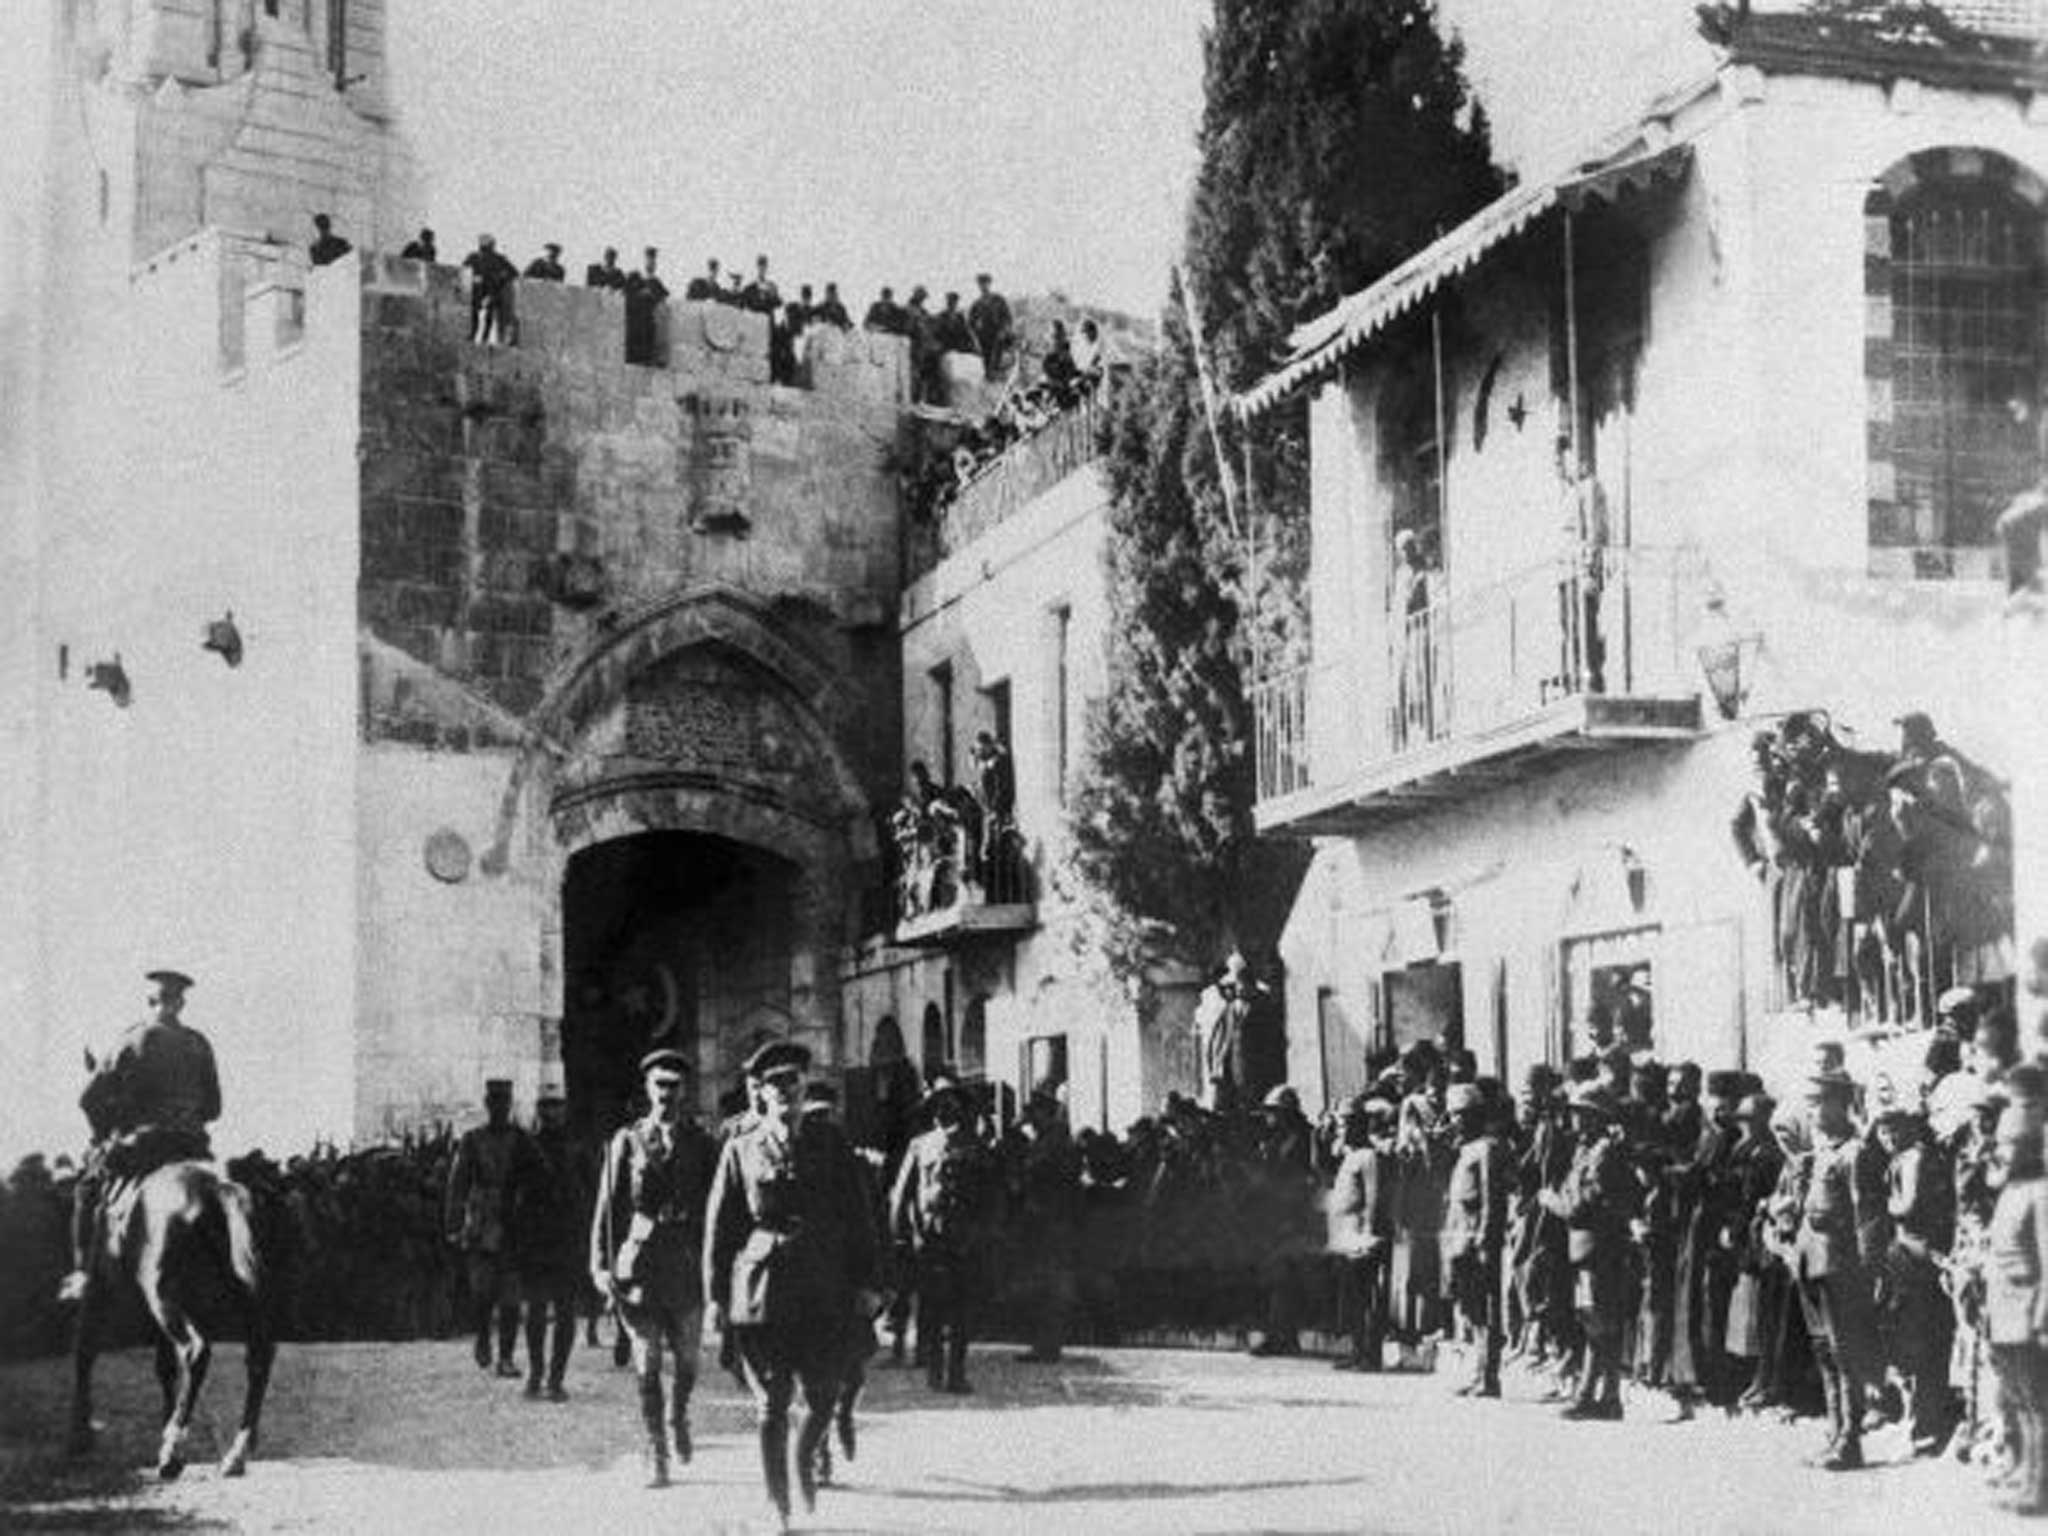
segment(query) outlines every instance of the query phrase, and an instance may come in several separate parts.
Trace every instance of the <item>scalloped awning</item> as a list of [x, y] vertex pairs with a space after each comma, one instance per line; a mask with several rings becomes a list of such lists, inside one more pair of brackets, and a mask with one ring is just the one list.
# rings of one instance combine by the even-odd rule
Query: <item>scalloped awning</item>
[[1639, 149], [1550, 179], [1514, 189], [1401, 264], [1370, 287], [1341, 301], [1334, 309], [1295, 330], [1290, 361], [1237, 399], [1236, 409], [1242, 416], [1256, 415], [1296, 389], [1332, 371], [1345, 356], [1454, 277], [1468, 270], [1499, 244], [1521, 233], [1540, 217], [1560, 206], [1575, 212], [1592, 202], [1615, 202], [1623, 193], [1682, 178], [1691, 161], [1691, 145], [1681, 142], [1654, 149]]

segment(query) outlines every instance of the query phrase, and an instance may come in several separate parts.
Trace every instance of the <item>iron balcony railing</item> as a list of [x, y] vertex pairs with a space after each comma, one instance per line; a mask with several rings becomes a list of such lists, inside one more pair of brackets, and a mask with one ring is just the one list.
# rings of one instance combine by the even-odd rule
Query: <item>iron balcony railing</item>
[[1698, 694], [1698, 666], [1688, 646], [1707, 592], [1706, 568], [1696, 549], [1642, 547], [1585, 549], [1469, 590], [1446, 589], [1419, 611], [1368, 625], [1366, 641], [1353, 659], [1324, 656], [1253, 686], [1259, 799], [1273, 800], [1334, 783], [1444, 743], [1508, 726], [1575, 695], [1686, 698]]

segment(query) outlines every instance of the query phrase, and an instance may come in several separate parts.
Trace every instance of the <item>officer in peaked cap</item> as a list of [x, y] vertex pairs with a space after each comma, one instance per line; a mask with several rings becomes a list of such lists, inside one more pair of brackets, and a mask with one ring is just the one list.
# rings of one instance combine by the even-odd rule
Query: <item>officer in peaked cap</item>
[[519, 1246], [516, 1258], [524, 1308], [528, 1398], [565, 1399], [564, 1374], [575, 1340], [578, 1304], [583, 1293], [584, 1251], [593, 1193], [590, 1170], [584, 1148], [568, 1126], [564, 1090], [558, 1081], [546, 1081], [536, 1096], [537, 1125], [530, 1140], [535, 1153], [516, 1199]]
[[877, 1242], [855, 1153], [829, 1116], [799, 1114], [800, 1091], [811, 1054], [798, 1044], [777, 1041], [759, 1047], [745, 1062], [748, 1079], [758, 1090], [759, 1117], [724, 1143], [708, 1200], [703, 1278], [711, 1315], [728, 1325], [757, 1409], [764, 1482], [777, 1521], [786, 1527], [790, 1514], [790, 1410], [800, 1386], [806, 1408], [793, 1451], [805, 1507], [814, 1504], [822, 1449], [845, 1366], [846, 1319], [858, 1306], [868, 1313], [877, 1276]]
[[95, 1139], [75, 1185], [73, 1223], [74, 1268], [60, 1284], [60, 1300], [83, 1298], [99, 1233], [101, 1200], [111, 1178], [136, 1179], [172, 1161], [211, 1156], [209, 1125], [220, 1116], [222, 1106], [215, 1058], [207, 1037], [183, 1022], [184, 995], [195, 985], [190, 974], [162, 967], [148, 972], [150, 1017], [126, 1030], [112, 1054], [100, 1063], [86, 1056], [92, 1075], [79, 1100]]
[[1623, 1412], [1619, 1389], [1621, 1344], [1631, 1281], [1628, 1225], [1634, 1201], [1636, 1180], [1620, 1139], [1612, 1133], [1619, 1111], [1613, 1096], [1598, 1082], [1575, 1084], [1567, 1098], [1576, 1136], [1570, 1169], [1558, 1187], [1544, 1189], [1539, 1196], [1541, 1207], [1565, 1221], [1576, 1311], [1588, 1345], [1576, 1399], [1562, 1411], [1570, 1419], [1621, 1419]]
[[811, 1053], [800, 1044], [787, 1041], [770, 1041], [757, 1048], [745, 1061], [743, 1069], [749, 1079], [765, 1083], [777, 1074], [792, 1071], [800, 1076], [808, 1071], [811, 1061]]
[[1824, 1040], [1816, 1045], [1814, 1069], [1807, 1075], [1805, 1095], [1813, 1134], [1810, 1174], [1795, 1241], [1793, 1267], [1829, 1409], [1830, 1434], [1817, 1464], [1836, 1472], [1862, 1467], [1861, 1428], [1867, 1389], [1882, 1376], [1883, 1362], [1870, 1279], [1860, 1252], [1860, 1232], [1866, 1218], [1858, 1203], [1864, 1197], [1856, 1174], [1863, 1147], [1850, 1114], [1858, 1083], [1844, 1068], [1841, 1043]]
[[999, 1182], [992, 1153], [979, 1136], [966, 1092], [950, 1073], [935, 1076], [924, 1098], [934, 1126], [909, 1142], [889, 1199], [888, 1236], [912, 1250], [917, 1278], [919, 1331], [924, 1342], [928, 1385], [934, 1391], [967, 1393], [966, 1365], [969, 1341], [985, 1280], [977, 1261], [982, 1235]]
[[485, 1084], [486, 1124], [468, 1131], [459, 1139], [446, 1186], [445, 1223], [448, 1241], [463, 1253], [468, 1274], [476, 1362], [482, 1368], [491, 1370], [495, 1335], [496, 1375], [515, 1378], [521, 1373], [513, 1356], [520, 1318], [515, 1252], [518, 1246], [516, 1198], [536, 1155], [528, 1134], [511, 1121], [512, 1085], [508, 1078], [491, 1078]]
[[[599, 1293], [613, 1306], [629, 1341], [638, 1386], [648, 1479], [653, 1487], [667, 1484], [671, 1466], [691, 1460], [689, 1412], [705, 1320], [701, 1280], [705, 1203], [718, 1150], [692, 1115], [688, 1095], [692, 1062], [682, 1050], [658, 1046], [640, 1060], [648, 1108], [644, 1117], [618, 1130], [608, 1144], [593, 1212], [588, 1264]], [[663, 1356], [671, 1361], [672, 1384], [664, 1391]]]

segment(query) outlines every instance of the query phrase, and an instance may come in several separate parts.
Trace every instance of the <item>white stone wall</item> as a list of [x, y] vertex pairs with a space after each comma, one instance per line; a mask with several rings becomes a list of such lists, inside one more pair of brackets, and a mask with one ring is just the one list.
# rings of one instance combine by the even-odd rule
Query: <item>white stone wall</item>
[[[356, 1139], [370, 1143], [435, 1123], [461, 1124], [480, 1118], [483, 1081], [509, 1077], [521, 1115], [529, 1113], [543, 1079], [562, 1085], [558, 1031], [560, 1011], [559, 859], [523, 850], [499, 872], [484, 868], [499, 804], [512, 773], [510, 751], [432, 752], [402, 745], [370, 744], [358, 748], [356, 843], [360, 962], [355, 1019]], [[447, 832], [462, 840], [469, 859], [454, 855], [439, 877], [428, 868], [428, 840]]]
[[[1924, 708], [1953, 742], [2000, 771], [2015, 772], [2036, 748], [2005, 672], [1998, 587], [1986, 581], [1877, 580], [1868, 575], [1868, 392], [1864, 368], [1864, 197], [1884, 170], [1917, 150], [1954, 145], [1990, 148], [2048, 176], [2048, 124], [2011, 99], [1734, 72], [1672, 124], [1696, 148], [1690, 178], [1654, 225], [1649, 328], [1629, 437], [1627, 487], [1602, 463], [1612, 501], [1626, 494], [1639, 544], [1697, 544], [1727, 597], [1730, 620], [1764, 642], [1748, 707], [1760, 725], [1788, 710], [1822, 708], [1855, 745], [1891, 749], [1899, 713]], [[1541, 1053], [1556, 1013], [1555, 944], [1584, 922], [1564, 896], [1583, 868], [1628, 845], [1650, 865], [1654, 912], [1621, 916], [1686, 928], [1699, 942], [1673, 945], [1707, 993], [1686, 996], [1693, 1048], [1707, 1054], [1731, 1019], [1748, 1021], [1743, 1048], [1760, 1061], [1775, 1049], [1762, 1025], [1767, 955], [1762, 913], [1727, 844], [1727, 820], [1745, 777], [1732, 743], [1755, 726], [1742, 722], [1687, 750], [1641, 750], [1486, 796], [1361, 839], [1324, 840], [1286, 935], [1293, 1075], [1316, 1063], [1317, 993], [1323, 987], [1356, 1019], [1381, 968], [1407, 962], [1397, 913], [1406, 898], [1433, 886], [1454, 894], [1469, 1041], [1491, 1065], [1492, 963], [1507, 964], [1510, 1069]], [[1550, 390], [1540, 251], [1517, 278], [1499, 257], [1455, 281], [1476, 343], [1451, 359], [1448, 578], [1452, 595], [1538, 557], [1556, 535], [1558, 489], [1549, 454], [1561, 417]], [[1316, 658], [1349, 676], [1374, 677], [1386, 603], [1387, 506], [1375, 459], [1375, 374], [1323, 388], [1313, 410]], [[1318, 750], [1334, 740], [1346, 711], [1385, 706], [1355, 684], [1343, 709], [1323, 690]], [[1473, 440], [1476, 384], [1492, 357], [1500, 357], [1485, 448]], [[1501, 413], [1519, 395], [1530, 416], [1518, 432]], [[1558, 239], [1540, 228], [1524, 245]]]
[[[1763, 895], [1731, 852], [1727, 825], [1745, 781], [1746, 732], [1733, 726], [1691, 748], [1619, 754], [1463, 802], [1365, 837], [1322, 840], [1280, 942], [1287, 978], [1290, 1079], [1312, 1104], [1324, 1089], [1317, 995], [1323, 989], [1368, 1046], [1374, 993], [1388, 972], [1428, 960], [1461, 965], [1465, 1040], [1487, 1072], [1518, 1075], [1532, 1061], [1553, 1056], [1552, 1032], [1559, 1022], [1558, 971], [1561, 942], [1648, 927], [1664, 930], [1655, 960], [1658, 1040], [1666, 1059], [1735, 1066], [1750, 1048], [1743, 1025], [1758, 1022], [1767, 919]], [[1451, 903], [1449, 942], [1439, 954], [1415, 898], [1433, 887]], [[1494, 1035], [1495, 966], [1506, 967], [1506, 1059]], [[1629, 898], [1624, 849], [1647, 871], [1640, 908]]]
[[[349, 268], [305, 275], [303, 333], [295, 326], [299, 293], [271, 289], [251, 297], [242, 367], [221, 367], [221, 304], [243, 304], [237, 257], [215, 237], [199, 236], [135, 273], [124, 304], [65, 336], [63, 400], [81, 402], [97, 380], [98, 405], [51, 416], [61, 477], [45, 480], [40, 555], [41, 614], [7, 661], [37, 680], [41, 732], [33, 773], [6, 788], [35, 806], [36, 844], [21, 873], [34, 892], [32, 929], [9, 935], [7, 962], [33, 977], [23, 1104], [0, 1133], [11, 1149], [76, 1145], [82, 1049], [102, 1050], [144, 1011], [143, 970], [170, 964], [197, 976], [188, 1017], [214, 1039], [227, 1107], [216, 1141], [225, 1150], [348, 1136], [353, 1112], [355, 667], [357, 278]], [[231, 610], [247, 645], [236, 669], [199, 646], [206, 624]], [[128, 709], [85, 687], [86, 668], [118, 654], [134, 688]]]
[[1067, 1042], [1069, 1115], [1074, 1125], [1122, 1128], [1160, 1098], [1176, 1064], [1168, 1042], [1185, 1035], [1191, 1000], [1170, 994], [1151, 1029], [1140, 1029], [1138, 1001], [1116, 983], [1090, 945], [1089, 927], [1064, 864], [1066, 808], [1059, 783], [1058, 613], [1067, 613], [1066, 759], [1070, 784], [1084, 765], [1086, 705], [1106, 692], [1111, 632], [1102, 560], [1107, 533], [1105, 488], [1092, 466], [1069, 477], [913, 584], [903, 598], [904, 758], [941, 768], [939, 707], [929, 675], [943, 661], [954, 669], [955, 775], [973, 781], [968, 753], [975, 731], [990, 724], [984, 691], [1002, 681], [1010, 686], [1019, 825], [1039, 880], [1039, 928], [1019, 941], [987, 940], [968, 951], [911, 954], [891, 949], [854, 958], [844, 991], [849, 1060], [865, 1060], [875, 1023], [893, 1013], [914, 1061], [920, 1053], [920, 1021], [927, 1001], [945, 1006], [950, 972], [955, 1043], [971, 998], [987, 998], [986, 1072], [991, 1079], [1025, 1091], [1028, 1041], [1063, 1034]]

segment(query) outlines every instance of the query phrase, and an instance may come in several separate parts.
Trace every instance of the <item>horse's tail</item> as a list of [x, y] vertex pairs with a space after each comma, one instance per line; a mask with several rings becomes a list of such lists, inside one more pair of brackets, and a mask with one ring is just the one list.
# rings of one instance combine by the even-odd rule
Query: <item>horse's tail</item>
[[252, 1196], [242, 1185], [224, 1180], [220, 1184], [219, 1217], [217, 1229], [210, 1232], [226, 1272], [231, 1273], [247, 1292], [252, 1303], [260, 1307], [263, 1299], [265, 1275], [261, 1250], [256, 1239]]

